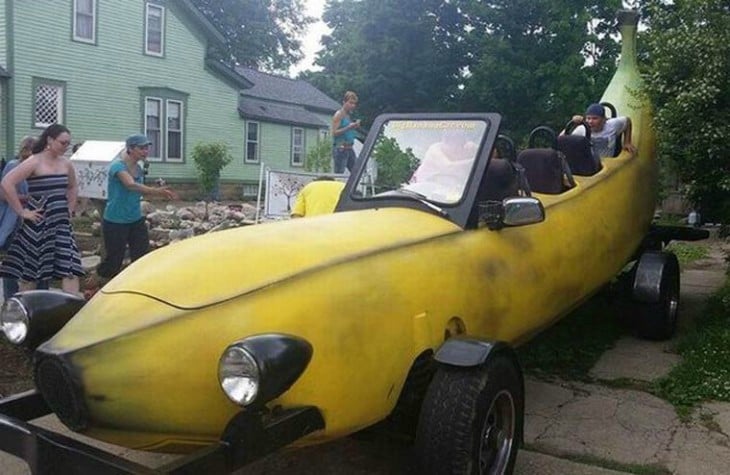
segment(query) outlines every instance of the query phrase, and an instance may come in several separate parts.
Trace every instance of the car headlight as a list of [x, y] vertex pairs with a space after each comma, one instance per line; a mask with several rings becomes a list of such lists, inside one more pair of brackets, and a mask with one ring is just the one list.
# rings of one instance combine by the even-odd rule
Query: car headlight
[[271, 333], [251, 336], [233, 343], [226, 348], [219, 360], [218, 371], [219, 383], [226, 396], [237, 404], [244, 406], [254, 406], [259, 407], [276, 398], [290, 388], [303, 373], [312, 357], [313, 349], [310, 343], [301, 338], [285, 334]]
[[234, 345], [227, 348], [220, 359], [219, 366], [219, 381], [226, 395], [235, 403], [241, 405], [247, 405], [253, 402], [258, 394], [259, 384], [259, 372], [257, 364], [254, 358], [244, 348]]
[[29, 324], [29, 316], [27, 308], [23, 305], [21, 301], [15, 298], [9, 298], [3, 305], [0, 315], [0, 321], [4, 334], [9, 341], [14, 344], [21, 344], [26, 338], [28, 334]]

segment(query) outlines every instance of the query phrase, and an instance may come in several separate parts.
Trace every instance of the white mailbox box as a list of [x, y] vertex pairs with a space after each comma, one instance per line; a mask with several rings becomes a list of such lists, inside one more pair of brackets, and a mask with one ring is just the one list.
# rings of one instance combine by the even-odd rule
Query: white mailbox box
[[125, 142], [99, 141], [85, 141], [82, 145], [70, 158], [75, 168], [79, 189], [79, 197], [86, 198], [92, 198], [106, 200], [107, 190], [108, 169], [112, 160], [118, 157], [124, 150], [125, 146]]

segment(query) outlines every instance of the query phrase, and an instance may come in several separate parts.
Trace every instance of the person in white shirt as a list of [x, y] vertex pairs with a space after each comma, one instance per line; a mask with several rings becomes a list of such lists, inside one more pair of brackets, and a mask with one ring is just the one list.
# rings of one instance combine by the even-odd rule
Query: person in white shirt
[[[604, 106], [600, 104], [591, 104], [586, 111], [585, 116], [576, 115], [571, 119], [573, 123], [580, 124], [585, 121], [591, 129], [590, 138], [594, 155], [600, 158], [607, 157], [613, 157], [617, 137], [623, 133], [623, 139], [622, 148], [632, 154], [636, 152], [636, 148], [632, 143], [632, 124], [630, 118], [623, 116], [607, 119], [606, 116]], [[585, 131], [583, 127], [578, 127], [571, 133], [579, 135], [585, 135]]]

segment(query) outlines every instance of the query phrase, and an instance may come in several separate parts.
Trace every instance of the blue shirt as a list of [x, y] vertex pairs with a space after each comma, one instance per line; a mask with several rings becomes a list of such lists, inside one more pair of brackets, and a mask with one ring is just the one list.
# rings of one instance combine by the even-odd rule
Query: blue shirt
[[[128, 224], [133, 223], [142, 219], [141, 207], [140, 202], [142, 195], [139, 191], [129, 190], [118, 177], [118, 173], [122, 171], [129, 171], [125, 162], [120, 159], [116, 159], [111, 164], [109, 168], [108, 179], [107, 202], [103, 218], [107, 221], [120, 224]], [[142, 184], [144, 175], [142, 168], [138, 164], [134, 166], [138, 168], [135, 178], [134, 174], [130, 173], [136, 183]]]
[[[356, 129], [348, 129], [348, 130], [339, 135], [334, 137], [334, 144], [335, 146], [343, 144], [347, 144], [352, 145], [357, 135]], [[351, 120], [349, 117], [344, 117], [340, 122], [338, 129], [346, 127], [353, 122]]]
[[[0, 201], [0, 246], [4, 246], [7, 240], [12, 234], [18, 226], [20, 221], [19, 217], [5, 199]], [[14, 168], [20, 163], [20, 160], [16, 158], [7, 163], [2, 173], [3, 178]], [[16, 190], [19, 196], [28, 194], [28, 186], [26, 181], [22, 181], [16, 185]]]

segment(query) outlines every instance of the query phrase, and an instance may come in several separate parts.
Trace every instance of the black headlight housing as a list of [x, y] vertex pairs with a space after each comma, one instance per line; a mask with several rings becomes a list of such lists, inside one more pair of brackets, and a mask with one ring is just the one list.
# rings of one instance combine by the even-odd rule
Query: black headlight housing
[[[85, 304], [86, 300], [78, 296], [59, 291], [41, 290], [31, 290], [17, 293], [8, 300], [14, 299], [23, 307], [27, 315], [28, 325], [27, 334], [24, 340], [16, 344], [32, 350], [58, 332]], [[1, 312], [6, 312], [5, 304]]]

